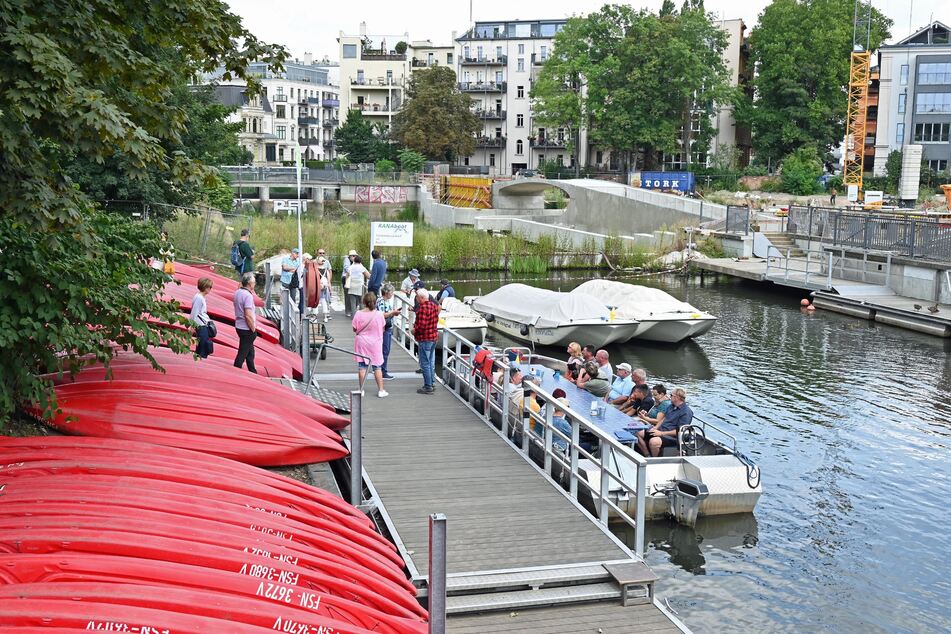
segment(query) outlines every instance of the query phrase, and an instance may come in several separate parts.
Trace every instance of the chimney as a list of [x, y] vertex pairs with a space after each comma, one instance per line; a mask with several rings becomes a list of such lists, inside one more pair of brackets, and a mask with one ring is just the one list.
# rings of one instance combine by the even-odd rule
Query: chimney
[[451, 43], [453, 43], [456, 41], [457, 37], [457, 31], [455, 30], [454, 29], [451, 33]]
[[365, 21], [361, 21], [359, 31], [361, 37], [366, 37], [367, 33], [367, 26]]
[[303, 59], [303, 63], [306, 65], [312, 65], [313, 63], [313, 54], [310, 52], [304, 52]]

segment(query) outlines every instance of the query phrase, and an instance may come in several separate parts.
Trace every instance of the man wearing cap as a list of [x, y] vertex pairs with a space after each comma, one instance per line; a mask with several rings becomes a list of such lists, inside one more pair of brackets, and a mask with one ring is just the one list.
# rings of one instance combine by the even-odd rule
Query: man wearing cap
[[368, 290], [373, 293], [380, 298], [380, 290], [385, 280], [387, 269], [387, 264], [379, 251], [374, 249], [371, 253], [372, 261], [368, 286]]
[[280, 280], [283, 288], [289, 290], [291, 302], [296, 304], [298, 291], [300, 284], [300, 275], [299, 271], [300, 263], [300, 250], [296, 247], [292, 249], [291, 254], [282, 259]]
[[318, 307], [318, 312], [323, 312], [325, 324], [331, 319], [330, 311], [330, 307], [332, 296], [332, 267], [330, 261], [326, 256], [326, 250], [320, 247], [317, 252], [316, 265], [318, 273], [320, 277], [320, 295]]
[[447, 297], [456, 297], [454, 289], [450, 284], [448, 279], [443, 278], [440, 283], [441, 283], [441, 290], [437, 293], [436, 300], [435, 298], [436, 303], [441, 305], [442, 300]]
[[419, 280], [420, 275], [418, 270], [414, 268], [410, 270], [408, 275], [402, 282], [400, 290], [408, 296], [411, 294]]
[[631, 375], [632, 371], [632, 367], [627, 363], [620, 363], [617, 367], [617, 377], [613, 380], [610, 391], [606, 398], [606, 401], [616, 406], [626, 403], [632, 392], [634, 385]]

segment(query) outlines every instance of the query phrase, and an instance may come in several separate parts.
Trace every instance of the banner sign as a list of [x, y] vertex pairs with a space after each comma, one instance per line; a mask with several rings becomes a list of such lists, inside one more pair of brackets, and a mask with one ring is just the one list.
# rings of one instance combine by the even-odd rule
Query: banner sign
[[674, 191], [684, 193], [693, 191], [695, 187], [695, 175], [691, 172], [641, 172], [638, 180], [636, 174], [633, 184], [635, 186], [647, 189]]
[[301, 213], [305, 213], [307, 210], [307, 200], [290, 200], [272, 199], [274, 213], [285, 212], [289, 215]]
[[371, 222], [371, 248], [376, 246], [391, 247], [411, 247], [413, 244], [413, 222]]

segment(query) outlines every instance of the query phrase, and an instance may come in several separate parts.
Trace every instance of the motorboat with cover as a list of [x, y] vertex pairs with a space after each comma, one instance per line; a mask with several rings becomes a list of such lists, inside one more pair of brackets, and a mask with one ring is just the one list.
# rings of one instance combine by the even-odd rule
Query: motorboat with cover
[[614, 309], [617, 318], [636, 320], [640, 323], [633, 338], [659, 342], [674, 343], [702, 335], [710, 330], [716, 322], [716, 317], [674, 297], [659, 289], [609, 280], [595, 279], [582, 284], [570, 292], [593, 297], [602, 303]]
[[437, 347], [441, 347], [442, 343], [441, 333], [444, 328], [449, 328], [462, 337], [475, 344], [483, 343], [487, 330], [488, 325], [485, 318], [471, 307], [460, 300], [453, 297], [447, 297], [442, 300], [438, 324], [437, 328], [440, 336], [437, 340]]
[[577, 340], [582, 340], [596, 347], [602, 347], [612, 343], [628, 341], [639, 327], [636, 320], [619, 318], [599, 299], [581, 292], [563, 293], [515, 283], [506, 285], [486, 295], [471, 300], [472, 308], [484, 316], [490, 327], [514, 339], [544, 346], [561, 346]]

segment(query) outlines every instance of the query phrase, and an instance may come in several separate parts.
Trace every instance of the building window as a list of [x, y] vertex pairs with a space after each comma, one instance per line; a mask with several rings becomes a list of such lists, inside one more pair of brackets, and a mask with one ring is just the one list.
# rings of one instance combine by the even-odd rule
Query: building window
[[518, 58], [517, 61], [517, 71], [520, 72], [524, 72], [525, 69], [524, 58]]
[[899, 123], [896, 127], [896, 142], [898, 145], [902, 145], [904, 136], [904, 123]]
[[502, 59], [503, 52], [501, 51], [503, 50], [501, 46], [497, 46], [496, 49], [496, 61], [498, 61]]
[[465, 46], [463, 52], [463, 59], [466, 59], [470, 58], [470, 48], [469, 46]]
[[283, 147], [279, 147], [278, 150], [278, 160], [283, 162], [284, 160], [284, 155], [285, 151]]
[[898, 109], [898, 114], [904, 114], [906, 109], [906, 103], [907, 95], [908, 94], [904, 93], [899, 94]]
[[344, 44], [342, 48], [343, 48], [343, 58], [354, 59], [357, 57], [357, 44]]
[[543, 154], [539, 154], [538, 157], [538, 162], [537, 164], [540, 168], [545, 163], [545, 159]]
[[557, 163], [559, 166], [563, 166], [563, 155], [559, 154], [556, 159]]
[[918, 83], [922, 85], [943, 84], [951, 84], [951, 63], [927, 63], [919, 65], [918, 72]]
[[517, 114], [516, 117], [516, 127], [523, 127], [524, 125], [524, 115], [522, 114]]
[[951, 93], [918, 93], [916, 100], [916, 113], [940, 113], [951, 112]]
[[523, 142], [520, 138], [516, 143], [516, 155], [522, 155], [523, 153]]
[[939, 173], [946, 172], [948, 165], [948, 161], [944, 159], [937, 159], [935, 160], [929, 160], [929, 168], [935, 172]]
[[907, 85], [908, 81], [909, 65], [905, 64], [901, 65], [900, 72], [900, 85]]
[[601, 151], [597, 151], [596, 154], [596, 158], [595, 163], [600, 165], [603, 161], [603, 152]]
[[453, 63], [453, 53], [451, 52], [447, 52], [446, 55], [446, 61], [447, 65], [452, 65]]
[[548, 50], [547, 46], [543, 45], [540, 48], [540, 57], [542, 62], [543, 62], [547, 59], [548, 55]]
[[463, 163], [465, 166], [469, 166], [469, 158], [468, 156], [463, 158]]
[[518, 46], [518, 54], [520, 55], [524, 55], [525, 51], [525, 47], [524, 43], [519, 43]]
[[914, 142], [948, 142], [951, 137], [951, 123], [920, 123], [915, 125]]
[[520, 98], [518, 99], [524, 98], [524, 86], [517, 86], [517, 91], [516, 98]]
[[476, 51], [476, 55], [477, 59], [482, 60], [484, 59], [483, 48], [482, 46], [477, 46]]
[[277, 139], [286, 139], [286, 126], [280, 125], [275, 127]]
[[501, 138], [502, 136], [502, 129], [501, 127], [497, 127], [496, 129], [495, 127], [495, 138]]
[[495, 167], [496, 163], [496, 156], [494, 153], [490, 153], [489, 156], [489, 166]]
[[495, 78], [495, 80], [496, 84], [501, 85], [503, 81], [503, 72], [501, 71], [496, 71]]
[[286, 110], [284, 105], [279, 105], [277, 106], [276, 107], [276, 112], [275, 117], [281, 119], [285, 119], [286, 117]]
[[387, 70], [386, 73], [386, 81], [387, 85], [392, 85], [393, 83], [393, 71], [391, 70]]

